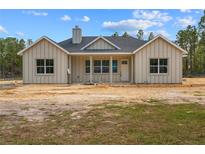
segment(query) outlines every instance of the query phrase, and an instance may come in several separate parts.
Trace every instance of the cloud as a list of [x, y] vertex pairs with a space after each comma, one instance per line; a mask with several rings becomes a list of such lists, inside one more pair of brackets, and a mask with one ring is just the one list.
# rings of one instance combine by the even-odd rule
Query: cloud
[[65, 15], [60, 18], [62, 21], [70, 21], [71, 19], [71, 17], [67, 15]]
[[161, 34], [162, 35], [166, 37], [170, 37], [170, 34], [165, 30], [162, 29], [154, 31], [155, 35]]
[[90, 18], [87, 16], [83, 16], [83, 19], [82, 17], [81, 21], [86, 22], [90, 21]]
[[23, 11], [24, 15], [25, 14], [36, 16], [48, 16], [48, 13], [47, 12], [37, 11]]
[[136, 10], [134, 11], [133, 12], [133, 17], [139, 19], [143, 19], [157, 21], [166, 22], [171, 20], [173, 18], [167, 14], [169, 13], [167, 13], [163, 12], [163, 13], [157, 10], [150, 11], [140, 10]]
[[183, 28], [185, 28], [189, 25], [193, 25], [196, 24], [196, 20], [191, 17], [192, 16], [186, 16], [188, 17], [181, 18], [177, 18], [177, 22], [176, 20], [175, 25], [177, 25]]
[[185, 13], [191, 13], [191, 10], [189, 9], [180, 9], [180, 12]]
[[194, 12], [197, 14], [199, 14], [201, 12], [198, 10]]
[[16, 32], [16, 35], [21, 38], [24, 37], [24, 33], [22, 32]]
[[6, 33], [7, 34], [8, 33], [6, 29], [5, 27], [4, 29], [4, 27], [0, 25], [0, 33]]
[[157, 26], [160, 27], [164, 25], [160, 22], [156, 22], [148, 20], [142, 20], [130, 19], [126, 19], [128, 20], [123, 20], [115, 22], [109, 21], [107, 21], [103, 22], [102, 26], [103, 28], [115, 31], [117, 30], [122, 31], [127, 31], [141, 29], [146, 29], [153, 26]]

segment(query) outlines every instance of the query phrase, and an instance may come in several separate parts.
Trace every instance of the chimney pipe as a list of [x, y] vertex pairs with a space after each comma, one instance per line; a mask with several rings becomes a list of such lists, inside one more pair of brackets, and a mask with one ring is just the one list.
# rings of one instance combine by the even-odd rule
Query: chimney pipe
[[78, 28], [80, 27], [76, 25], [72, 30], [72, 43], [75, 44], [80, 44], [82, 40], [82, 32], [81, 28]]

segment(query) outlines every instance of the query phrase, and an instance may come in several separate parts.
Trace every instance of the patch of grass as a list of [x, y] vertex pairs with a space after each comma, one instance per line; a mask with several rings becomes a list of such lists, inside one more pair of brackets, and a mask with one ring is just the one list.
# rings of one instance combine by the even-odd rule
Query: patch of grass
[[36, 122], [24, 121], [22, 118], [22, 123], [18, 123], [9, 129], [1, 129], [7, 120], [8, 123], [8, 118], [4, 117], [1, 117], [0, 124], [0, 144], [205, 144], [205, 107], [198, 104], [186, 104], [170, 105], [161, 103], [157, 100], [151, 100], [156, 104], [154, 105], [133, 103], [121, 106], [116, 104], [103, 104], [101, 108], [98, 107], [83, 115], [81, 119], [73, 120], [70, 115], [73, 114], [69, 111], [67, 111], [56, 113], [51, 113], [49, 117], [42, 122]]

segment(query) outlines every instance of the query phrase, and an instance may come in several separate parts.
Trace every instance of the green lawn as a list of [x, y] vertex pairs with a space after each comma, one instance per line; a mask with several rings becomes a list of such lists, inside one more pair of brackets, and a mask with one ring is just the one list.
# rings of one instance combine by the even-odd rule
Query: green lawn
[[205, 144], [205, 107], [197, 104], [190, 104], [168, 105], [153, 100], [149, 102], [151, 105], [133, 103], [125, 106], [121, 106], [116, 104], [108, 104], [98, 105], [92, 110], [86, 114], [81, 119], [75, 120], [70, 118], [71, 112], [60, 112], [56, 114], [52, 114], [43, 122], [30, 122], [23, 118], [19, 118], [17, 119], [19, 123], [13, 124], [13, 127], [7, 128], [7, 125], [11, 117], [4, 116], [0, 117], [0, 144]]

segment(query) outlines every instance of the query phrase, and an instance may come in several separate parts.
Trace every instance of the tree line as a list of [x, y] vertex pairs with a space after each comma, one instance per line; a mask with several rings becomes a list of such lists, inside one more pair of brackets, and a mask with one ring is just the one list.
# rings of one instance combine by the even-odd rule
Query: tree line
[[18, 53], [18, 52], [24, 48], [25, 48], [25, 42], [23, 39], [19, 39], [21, 40], [11, 37], [7, 37], [9, 38], [1, 38], [0, 41], [0, 78], [8, 78], [13, 77], [13, 78], [17, 76], [21, 76], [22, 72], [22, 58], [16, 54]]

